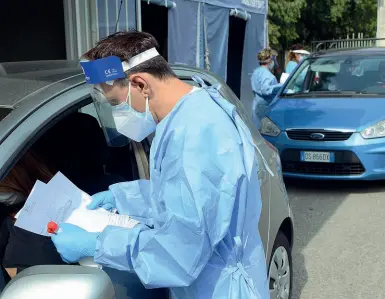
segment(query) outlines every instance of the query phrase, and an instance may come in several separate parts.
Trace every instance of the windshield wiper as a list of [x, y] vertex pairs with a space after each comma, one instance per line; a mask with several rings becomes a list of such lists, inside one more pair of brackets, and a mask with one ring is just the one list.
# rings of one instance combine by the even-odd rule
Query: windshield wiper
[[357, 96], [361, 95], [370, 96], [385, 96], [385, 94], [376, 93], [361, 91], [312, 91], [310, 92], [290, 93], [285, 94], [281, 94], [281, 97], [307, 97], [328, 96], [335, 96], [339, 97], [344, 96]]
[[284, 97], [291, 97], [295, 96], [296, 98], [296, 96], [300, 97], [305, 96], [309, 96], [309, 92], [300, 92], [296, 93], [283, 93], [279, 96]]

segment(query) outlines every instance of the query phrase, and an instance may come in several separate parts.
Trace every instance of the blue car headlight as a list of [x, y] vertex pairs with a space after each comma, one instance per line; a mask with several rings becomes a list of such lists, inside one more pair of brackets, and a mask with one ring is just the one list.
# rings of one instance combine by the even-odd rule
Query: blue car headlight
[[368, 127], [361, 131], [360, 133], [363, 138], [368, 139], [378, 138], [385, 137], [385, 120], [379, 122], [378, 123]]
[[278, 136], [280, 133], [281, 132], [277, 125], [274, 124], [269, 118], [265, 117], [261, 120], [261, 122], [260, 127], [261, 125], [260, 132], [261, 134], [274, 137]]

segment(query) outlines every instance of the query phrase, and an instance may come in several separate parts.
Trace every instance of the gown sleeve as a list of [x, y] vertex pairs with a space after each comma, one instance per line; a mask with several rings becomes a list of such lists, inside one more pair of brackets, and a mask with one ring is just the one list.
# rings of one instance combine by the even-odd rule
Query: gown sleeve
[[129, 182], [119, 183], [110, 186], [109, 188], [114, 195], [116, 203], [116, 207], [120, 214], [128, 215], [144, 224], [151, 226], [153, 225], [153, 221], [151, 213], [150, 200], [150, 180], [137, 180]]

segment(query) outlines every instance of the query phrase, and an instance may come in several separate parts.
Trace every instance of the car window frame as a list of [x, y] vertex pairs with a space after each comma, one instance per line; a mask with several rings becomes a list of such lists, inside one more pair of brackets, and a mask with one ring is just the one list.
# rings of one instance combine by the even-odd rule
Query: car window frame
[[92, 102], [92, 98], [90, 96], [90, 89], [84, 82], [81, 85], [73, 86], [64, 92], [51, 98], [42, 105], [38, 107], [25, 118], [15, 126], [13, 130], [9, 134], [0, 144], [0, 151], [3, 155], [0, 155], [0, 181], [10, 171], [15, 164], [34, 143], [46, 132], [67, 115]]

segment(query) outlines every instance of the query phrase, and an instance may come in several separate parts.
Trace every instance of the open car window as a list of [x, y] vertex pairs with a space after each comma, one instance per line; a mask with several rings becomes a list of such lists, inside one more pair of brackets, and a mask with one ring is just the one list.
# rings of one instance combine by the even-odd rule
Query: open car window
[[300, 96], [304, 97], [313, 96], [323, 96], [334, 95], [339, 96], [364, 95], [381, 95], [385, 96], [385, 56], [373, 56], [368, 57], [358, 56], [324, 56], [307, 59], [303, 63], [295, 72], [280, 95], [283, 97]]

